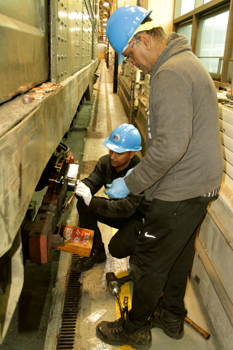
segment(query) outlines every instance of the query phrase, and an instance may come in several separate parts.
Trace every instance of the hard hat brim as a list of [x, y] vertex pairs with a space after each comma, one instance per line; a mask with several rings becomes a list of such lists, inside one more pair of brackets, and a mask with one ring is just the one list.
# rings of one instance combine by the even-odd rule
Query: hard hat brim
[[125, 58], [123, 54], [122, 53], [118, 55], [118, 65], [119, 65], [123, 62], [124, 58]]
[[108, 139], [106, 139], [103, 143], [103, 145], [112, 151], [118, 153], [122, 153], [131, 151], [135, 151], [136, 152], [141, 150], [142, 148], [141, 146], [139, 147], [134, 148], [136, 149], [122, 149], [122, 147], [119, 147], [113, 143]]

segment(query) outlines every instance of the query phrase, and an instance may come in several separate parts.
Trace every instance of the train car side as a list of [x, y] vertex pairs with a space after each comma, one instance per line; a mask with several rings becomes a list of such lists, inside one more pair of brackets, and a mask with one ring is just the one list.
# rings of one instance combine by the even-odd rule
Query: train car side
[[[96, 4], [88, 1], [77, 1], [51, 2], [51, 9], [45, 0], [33, 1], [29, 7], [26, 0], [19, 4], [12, 0], [0, 6], [0, 30], [3, 52], [1, 70], [2, 82], [0, 90], [0, 153], [1, 168], [0, 185], [1, 214], [0, 219], [1, 230], [0, 261], [1, 280], [0, 287], [0, 344], [3, 340], [23, 286], [23, 272], [22, 247], [20, 229], [37, 184], [45, 167], [64, 135], [68, 130], [83, 96], [91, 97], [94, 75], [98, 66], [97, 49], [98, 34], [96, 30]], [[26, 94], [32, 96], [31, 87], [48, 81], [58, 84], [55, 91], [45, 93], [41, 99], [32, 99], [31, 103], [23, 103], [23, 98]]]

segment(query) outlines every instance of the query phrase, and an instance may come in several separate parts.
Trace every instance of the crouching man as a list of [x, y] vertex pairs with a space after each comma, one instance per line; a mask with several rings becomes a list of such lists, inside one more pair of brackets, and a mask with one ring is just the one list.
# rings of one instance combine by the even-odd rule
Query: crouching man
[[135, 243], [142, 226], [142, 219], [144, 218], [148, 204], [144, 199], [143, 195], [135, 195], [129, 194], [126, 198], [120, 199], [111, 199], [94, 196], [102, 187], [109, 188], [114, 180], [127, 174], [141, 161], [136, 152], [141, 150], [141, 137], [139, 132], [132, 124], [122, 124], [113, 130], [109, 138], [102, 143], [109, 149], [109, 153], [99, 159], [93, 172], [79, 184], [76, 189], [76, 195], [78, 199], [77, 205], [77, 209], [79, 213], [79, 226], [85, 228], [95, 231], [92, 251], [90, 257], [84, 257], [77, 262], [73, 269], [78, 272], [82, 272], [91, 269], [93, 265], [106, 261], [106, 254], [101, 232], [98, 226], [98, 221], [118, 229], [117, 233], [111, 239], [108, 247], [111, 255], [119, 259], [131, 256], [134, 252]]

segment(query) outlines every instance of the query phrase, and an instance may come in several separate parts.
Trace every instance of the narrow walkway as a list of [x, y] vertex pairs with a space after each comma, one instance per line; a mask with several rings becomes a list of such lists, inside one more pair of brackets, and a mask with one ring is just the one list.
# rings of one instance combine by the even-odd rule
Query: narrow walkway
[[[117, 348], [102, 344], [95, 336], [95, 330], [96, 326], [100, 320], [114, 321], [119, 316], [116, 301], [107, 288], [105, 277], [106, 273], [112, 271], [118, 276], [127, 274], [128, 266], [128, 260], [124, 259], [118, 260], [113, 258], [107, 252], [107, 262], [94, 266], [91, 270], [81, 274], [82, 294], [80, 305], [80, 311], [78, 315], [74, 350], [114, 349]], [[99, 67], [99, 74], [100, 76], [95, 85], [96, 99], [91, 122], [89, 128], [84, 150], [84, 155], [80, 172], [81, 179], [89, 175], [99, 158], [109, 151], [101, 144], [110, 134], [113, 129], [119, 125], [128, 121], [124, 111], [123, 106], [117, 94], [113, 94], [113, 79], [110, 70], [107, 69], [103, 60]], [[213, 335], [207, 341], [191, 327], [185, 324], [185, 336], [180, 340], [173, 340], [166, 336], [160, 329], [152, 329], [153, 341], [151, 350], [223, 350], [215, 347]], [[189, 284], [185, 300], [189, 318], [207, 331], [209, 329], [207, 321], [202, 313], [198, 301], [195, 296], [191, 285]], [[48, 329], [46, 345], [44, 350], [55, 350], [56, 348], [51, 342], [51, 338], [54, 333], [54, 322], [60, 321], [60, 307], [57, 307], [54, 301], [54, 311], [52, 309], [51, 316], [54, 312], [55, 317], [51, 317], [51, 321]], [[63, 284], [61, 279], [65, 280], [68, 269], [68, 263], [63, 261], [71, 258], [69, 257], [64, 257], [65, 252], [62, 256], [63, 268], [60, 268], [60, 277], [58, 274], [58, 283], [57, 288], [60, 290], [55, 291], [55, 295], [61, 295], [65, 282]], [[114, 233], [112, 229], [105, 225], [99, 224], [107, 250], [109, 240]], [[70, 223], [76, 220], [76, 204], [74, 200]], [[127, 285], [122, 288], [122, 296], [129, 292]], [[125, 346], [121, 346], [121, 350], [131, 349], [131, 347]], [[98, 194], [101, 196], [106, 196], [102, 190]], [[101, 317], [97, 320], [94, 316]], [[58, 296], [56, 301], [60, 302]], [[132, 284], [130, 287], [132, 293]]]

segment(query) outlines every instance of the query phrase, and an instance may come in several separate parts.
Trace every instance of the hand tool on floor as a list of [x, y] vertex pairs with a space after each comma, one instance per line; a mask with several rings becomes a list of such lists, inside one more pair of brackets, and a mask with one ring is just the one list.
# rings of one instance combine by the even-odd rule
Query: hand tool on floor
[[184, 320], [187, 324], [188, 324], [200, 334], [207, 340], [210, 338], [210, 334], [206, 331], [204, 330], [194, 322], [188, 317], [186, 316]]
[[[113, 272], [110, 272], [106, 274], [107, 285], [109, 290], [111, 294], [117, 298], [119, 305], [121, 313], [121, 317], [125, 318], [124, 317], [124, 312], [125, 312], [121, 304], [119, 295], [121, 286], [125, 283], [131, 281], [133, 281], [133, 270], [132, 270], [129, 275], [119, 278], [117, 278]], [[207, 340], [208, 339], [210, 338], [210, 334], [199, 326], [188, 317], [186, 316], [184, 320], [187, 324], [188, 324], [194, 329]], [[127, 307], [127, 313], [128, 311], [128, 305]]]
[[124, 316], [125, 312], [127, 315], [128, 311], [128, 298], [126, 295], [124, 298], [124, 309], [122, 306], [119, 295], [121, 286], [127, 282], [132, 281], [132, 276], [130, 275], [125, 276], [121, 278], [117, 278], [113, 272], [110, 272], [106, 274], [106, 279], [108, 288], [111, 294], [116, 297], [119, 305], [121, 316], [122, 320], [124, 320]]

